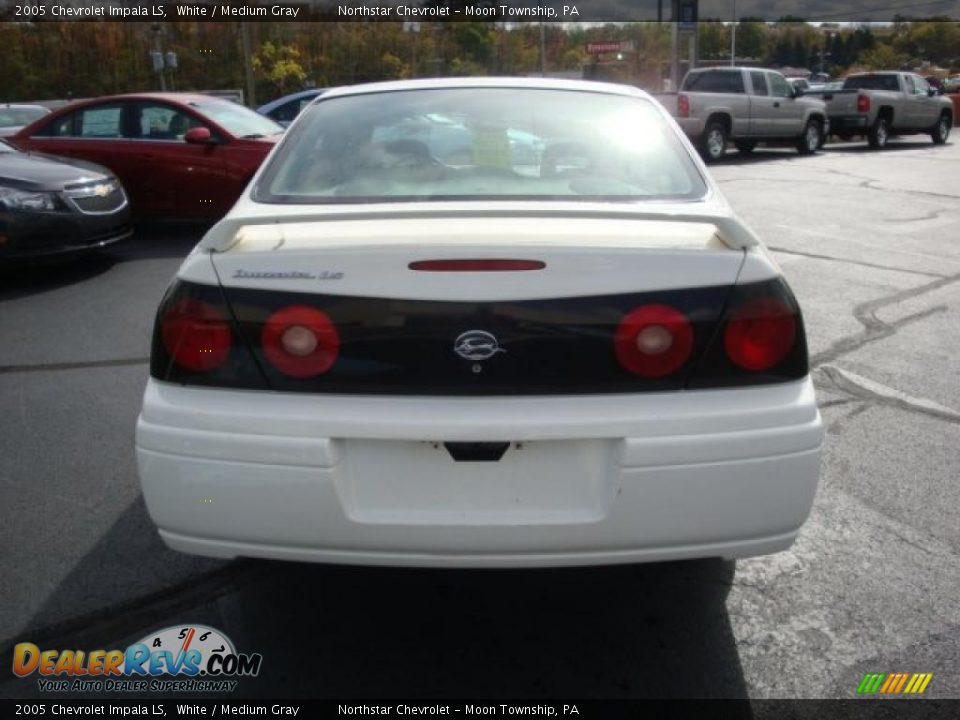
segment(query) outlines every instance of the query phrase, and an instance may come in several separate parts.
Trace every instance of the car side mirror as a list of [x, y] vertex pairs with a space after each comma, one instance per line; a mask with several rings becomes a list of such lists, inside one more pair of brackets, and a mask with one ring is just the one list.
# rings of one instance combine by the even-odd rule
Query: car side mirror
[[184, 138], [185, 142], [193, 144], [213, 144], [217, 142], [209, 129], [205, 127], [195, 127], [190, 129], [185, 133]]
[[802, 88], [798, 87], [794, 87], [793, 90], [793, 97], [799, 97], [804, 95], [804, 91]]
[[938, 90], [937, 88], [933, 87], [929, 87], [927, 92], [928, 96], [932, 97], [937, 95], [939, 91]]

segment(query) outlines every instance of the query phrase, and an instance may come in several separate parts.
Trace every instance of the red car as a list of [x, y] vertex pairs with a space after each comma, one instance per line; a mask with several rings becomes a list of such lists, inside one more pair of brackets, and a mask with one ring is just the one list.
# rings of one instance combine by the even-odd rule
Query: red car
[[197, 94], [167, 93], [146, 93], [113, 96], [73, 103], [24, 127], [9, 140], [21, 149], [92, 161], [110, 169], [123, 182], [136, 218], [219, 218], [231, 207], [284, 130], [272, 120], [228, 100]]

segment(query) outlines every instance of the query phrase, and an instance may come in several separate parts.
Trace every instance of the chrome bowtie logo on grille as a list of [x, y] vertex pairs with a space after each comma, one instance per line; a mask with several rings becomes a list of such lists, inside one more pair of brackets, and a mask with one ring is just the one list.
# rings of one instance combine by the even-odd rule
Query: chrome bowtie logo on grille
[[507, 352], [500, 347], [497, 338], [489, 332], [478, 330], [470, 330], [459, 335], [456, 339], [454, 345], [454, 352], [463, 359], [473, 361], [479, 361], [486, 360], [501, 352]]

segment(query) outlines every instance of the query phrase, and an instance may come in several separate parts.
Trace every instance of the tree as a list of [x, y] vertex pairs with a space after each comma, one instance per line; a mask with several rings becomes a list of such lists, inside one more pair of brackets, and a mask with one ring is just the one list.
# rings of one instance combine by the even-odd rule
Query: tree
[[929, 61], [938, 64], [951, 65], [960, 55], [960, 25], [952, 22], [923, 21], [911, 23], [903, 28], [894, 38], [893, 45], [896, 50], [911, 57]]
[[789, 36], [783, 32], [777, 39], [773, 45], [771, 57], [772, 63], [778, 66], [785, 66], [790, 65], [792, 57], [792, 48]]
[[902, 66], [906, 59], [904, 55], [899, 53], [890, 46], [885, 44], [877, 44], [872, 48], [861, 53], [858, 60], [859, 64], [870, 70], [883, 70], [898, 69]]
[[479, 22], [457, 22], [452, 24], [454, 41], [458, 50], [457, 57], [481, 65], [487, 63], [492, 56], [493, 47], [492, 36], [489, 23]]
[[794, 37], [790, 65], [796, 67], [805, 67], [808, 63], [808, 48], [800, 34]]
[[306, 73], [299, 61], [300, 51], [295, 47], [272, 42], [268, 40], [263, 42], [257, 51], [253, 54], [252, 63], [254, 73], [271, 84], [279, 95], [284, 95], [289, 82], [300, 86], [306, 78]]
[[736, 37], [736, 51], [738, 57], [753, 58], [760, 58], [766, 55], [767, 26], [757, 18], [744, 18], [737, 24]]
[[730, 34], [725, 24], [717, 21], [701, 21], [699, 29], [699, 54], [702, 59], [714, 59], [723, 57], [729, 54], [730, 46]]

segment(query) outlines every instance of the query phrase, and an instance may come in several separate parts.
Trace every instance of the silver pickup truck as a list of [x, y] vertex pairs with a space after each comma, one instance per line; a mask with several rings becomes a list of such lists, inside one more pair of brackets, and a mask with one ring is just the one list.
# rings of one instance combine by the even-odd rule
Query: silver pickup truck
[[674, 103], [663, 100], [685, 132], [708, 160], [717, 160], [725, 154], [730, 139], [742, 153], [750, 153], [758, 142], [779, 143], [794, 143], [801, 154], [813, 154], [822, 146], [830, 127], [823, 100], [803, 97], [778, 71], [759, 68], [724, 67], [695, 69], [686, 75]]
[[871, 148], [884, 148], [890, 135], [929, 134], [935, 144], [944, 144], [948, 138], [953, 121], [953, 104], [948, 98], [943, 97], [920, 76], [912, 73], [895, 71], [852, 74], [846, 78], [841, 89], [822, 96], [826, 103], [832, 133], [842, 140], [849, 140], [856, 135], [865, 136]]

